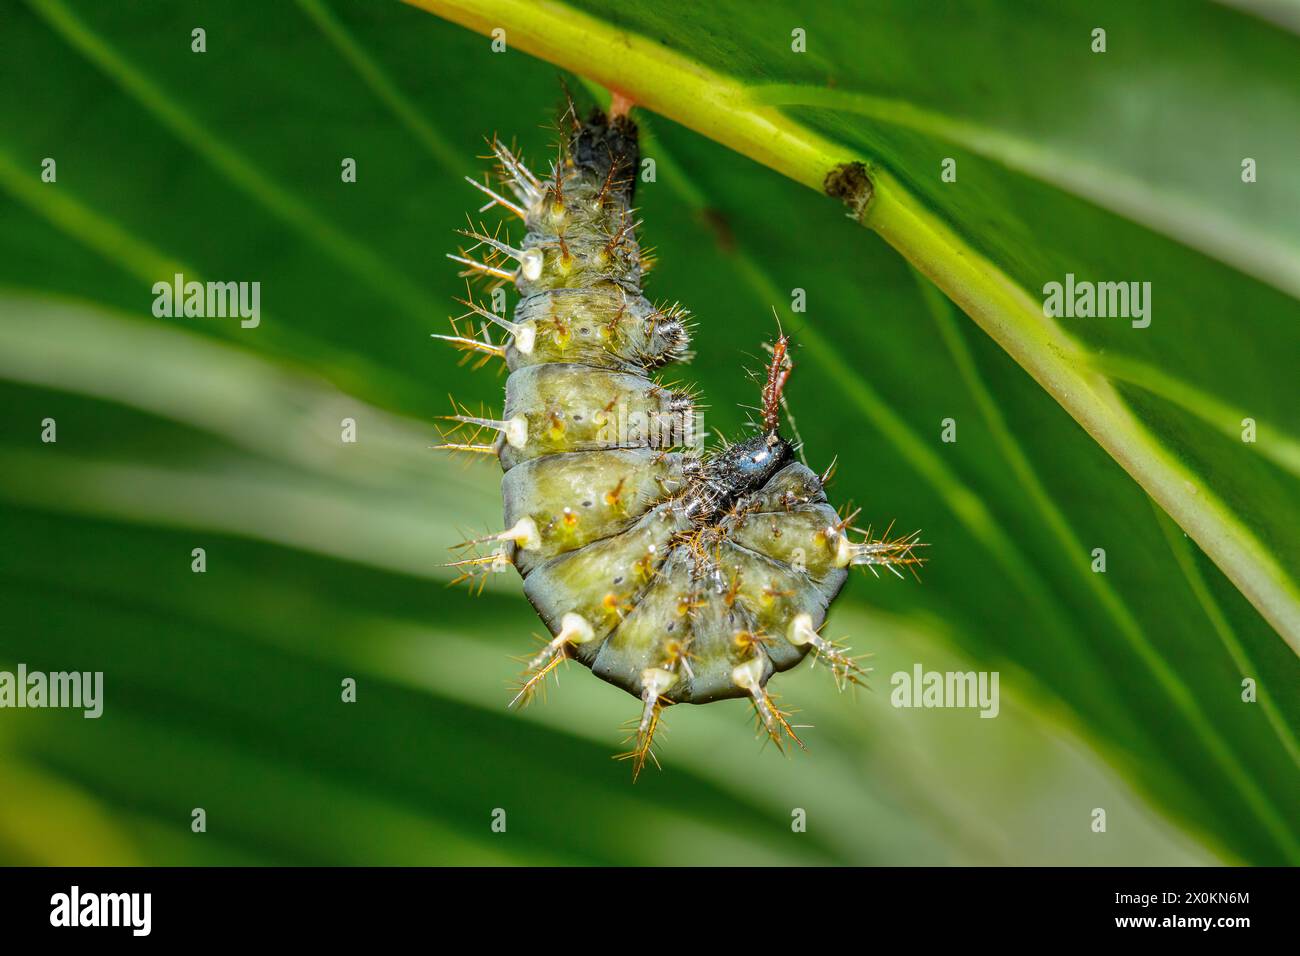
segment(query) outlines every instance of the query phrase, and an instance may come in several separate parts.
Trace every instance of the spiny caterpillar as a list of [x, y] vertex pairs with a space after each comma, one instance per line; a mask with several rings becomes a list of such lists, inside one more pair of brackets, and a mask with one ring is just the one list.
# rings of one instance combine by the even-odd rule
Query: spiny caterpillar
[[[762, 729], [781, 747], [783, 734], [804, 746], [766, 688], [772, 673], [792, 668], [810, 652], [826, 662], [838, 686], [860, 682], [865, 672], [845, 648], [818, 632], [852, 565], [899, 567], [918, 564], [916, 535], [850, 541], [851, 521], [827, 503], [822, 476], [795, 459], [796, 446], [779, 433], [783, 389], [792, 368], [786, 336], [777, 337], [763, 382], [760, 428], [752, 437], [703, 454], [692, 451], [695, 408], [692, 395], [650, 379], [651, 372], [686, 357], [689, 338], [685, 309], [656, 307], [641, 293], [645, 256], [638, 244], [633, 199], [639, 156], [637, 128], [624, 112], [609, 117], [597, 109], [583, 122], [569, 102], [557, 160], [544, 181], [496, 138], [489, 143], [510, 198], [470, 178], [488, 200], [479, 212], [498, 206], [523, 220], [527, 233], [518, 248], [479, 227], [462, 231], [475, 245], [449, 258], [498, 285], [512, 281], [521, 295], [512, 321], [465, 298], [479, 332], [438, 336], [483, 363], [500, 357], [508, 369], [504, 412], [499, 419], [456, 413], [444, 448], [498, 456], [502, 467], [505, 531], [472, 541], [495, 550], [452, 563], [470, 577], [513, 564], [524, 579], [524, 591], [553, 636], [529, 662], [516, 702], [528, 700], [559, 663], [572, 658], [642, 701], [629, 753], [636, 775], [645, 765], [664, 705], [749, 697]], [[490, 326], [506, 330], [505, 342], [492, 341]], [[478, 434], [496, 432], [491, 443], [477, 443]]]

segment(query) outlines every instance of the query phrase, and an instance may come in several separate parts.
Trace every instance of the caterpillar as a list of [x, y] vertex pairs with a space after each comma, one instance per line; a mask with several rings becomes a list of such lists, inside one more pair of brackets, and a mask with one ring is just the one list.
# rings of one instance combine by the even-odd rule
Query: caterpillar
[[479, 363], [503, 360], [508, 371], [502, 417], [475, 416], [458, 406], [440, 448], [496, 456], [501, 464], [505, 530], [464, 543], [487, 551], [452, 563], [466, 579], [512, 564], [523, 578], [523, 591], [551, 633], [529, 661], [514, 703], [527, 702], [560, 663], [573, 659], [641, 701], [629, 735], [634, 776], [645, 766], [665, 706], [745, 697], [752, 703], [760, 730], [780, 747], [786, 738], [804, 746], [767, 686], [773, 674], [792, 668], [810, 653], [825, 661], [839, 687], [861, 683], [866, 671], [846, 647], [821, 635], [826, 613], [855, 564], [897, 570], [919, 564], [917, 535], [873, 538], [830, 505], [824, 490], [830, 474], [817, 474], [797, 459], [797, 444], [781, 434], [783, 390], [793, 368], [788, 337], [778, 335], [762, 382], [760, 420], [748, 438], [705, 452], [696, 448], [695, 395], [652, 378], [656, 371], [688, 357], [691, 315], [680, 306], [655, 306], [641, 292], [648, 259], [639, 246], [634, 196], [639, 158], [638, 128], [624, 109], [594, 110], [582, 121], [571, 99], [562, 117], [558, 156], [543, 179], [497, 138], [488, 141], [503, 191], [466, 177], [487, 199], [480, 213], [496, 207], [522, 220], [526, 235], [516, 247], [480, 225], [460, 231], [473, 245], [448, 256], [463, 267], [462, 275], [515, 286], [520, 297], [510, 320], [469, 296], [460, 301], [471, 311], [452, 321], [452, 335], [437, 335]]

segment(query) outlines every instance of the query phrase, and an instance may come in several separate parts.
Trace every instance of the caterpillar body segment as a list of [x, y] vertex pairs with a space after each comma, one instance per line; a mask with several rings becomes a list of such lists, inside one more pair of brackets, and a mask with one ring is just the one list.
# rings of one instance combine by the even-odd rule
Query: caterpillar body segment
[[508, 368], [514, 369], [533, 364], [566, 362], [639, 373], [684, 359], [689, 342], [688, 313], [679, 307], [660, 309], [642, 295], [628, 293], [624, 287], [612, 283], [594, 288], [560, 288], [537, 293], [520, 302], [515, 313], [518, 324], [534, 331], [531, 347], [526, 351], [507, 349]]
[[517, 444], [509, 440], [501, 449], [501, 463], [507, 472], [520, 461], [561, 453], [637, 447], [664, 449], [678, 447], [686, 442], [694, 419], [693, 403], [688, 394], [669, 390], [640, 375], [566, 363], [556, 363], [516, 369], [506, 383], [505, 418], [520, 423], [526, 439]]
[[757, 434], [721, 449], [701, 452], [693, 396], [652, 378], [655, 371], [689, 356], [689, 314], [679, 306], [655, 306], [641, 292], [645, 266], [632, 203], [639, 157], [636, 127], [625, 114], [611, 118], [598, 111], [572, 126], [547, 177], [536, 175], [498, 140], [491, 144], [503, 185], [499, 189], [473, 182], [484, 197], [524, 221], [525, 235], [516, 243], [480, 227], [461, 232], [475, 244], [452, 259], [490, 279], [512, 281], [520, 296], [510, 320], [465, 301], [482, 322], [507, 332], [501, 344], [456, 334], [443, 337], [461, 351], [502, 356], [509, 371], [503, 414], [450, 416], [482, 437], [461, 443], [496, 453], [503, 469], [504, 530], [485, 539], [500, 549], [489, 564], [512, 563], [524, 579], [524, 591], [551, 634], [530, 658], [516, 701], [526, 701], [560, 662], [573, 659], [640, 700], [628, 737], [634, 774], [653, 758], [652, 743], [665, 706], [749, 698], [761, 729], [777, 743], [798, 737], [766, 688], [773, 674], [792, 668], [810, 653], [826, 661], [841, 687], [865, 674], [846, 650], [820, 633], [828, 609], [855, 564], [915, 564], [916, 538], [851, 541], [849, 525], [826, 500], [825, 480], [795, 459], [795, 446], [779, 433], [783, 390], [792, 368], [785, 336], [777, 338], [762, 386], [762, 421]]
[[521, 572], [528, 574], [537, 563], [612, 536], [627, 529], [653, 505], [676, 493], [683, 486], [682, 457], [679, 453], [664, 454], [649, 448], [595, 450], [585, 454], [554, 454], [525, 461], [506, 472], [502, 485], [506, 525], [510, 526], [523, 517], [530, 517], [538, 526], [542, 539], [540, 548], [519, 555]]
[[[643, 593], [660, 575], [666, 556], [674, 550], [674, 541], [692, 528], [674, 501], [665, 501], [650, 510], [625, 531], [554, 558], [540, 565], [523, 570], [524, 555], [517, 555], [516, 564], [525, 576], [524, 593], [552, 630], [568, 611], [575, 610], [589, 620], [602, 640], [614, 631], [642, 597]], [[585, 664], [596, 655], [597, 647], [580, 655]]]

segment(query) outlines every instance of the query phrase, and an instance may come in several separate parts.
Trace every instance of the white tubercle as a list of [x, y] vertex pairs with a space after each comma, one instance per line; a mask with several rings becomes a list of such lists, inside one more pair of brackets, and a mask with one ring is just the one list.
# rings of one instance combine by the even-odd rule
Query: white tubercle
[[[531, 320], [517, 323], [484, 308], [471, 300], [459, 300], [474, 313], [489, 322], [500, 327], [513, 336], [515, 349], [522, 354], [532, 353], [536, 338], [536, 326]], [[472, 261], [462, 257], [450, 256], [458, 262], [472, 263]], [[508, 272], [505, 277], [510, 278]]]
[[527, 442], [528, 428], [526, 419], [520, 416], [503, 421], [464, 415], [446, 416], [447, 420], [451, 420], [484, 428], [491, 428], [503, 433], [508, 444], [516, 448], [523, 448]]
[[796, 616], [788, 628], [787, 638], [792, 645], [799, 646], [809, 645], [819, 657], [826, 659], [834, 679], [841, 690], [850, 684], [860, 684], [859, 676], [865, 677], [866, 672], [848, 652], [847, 648], [838, 645], [818, 633], [809, 614], [805, 613]]
[[834, 535], [836, 542], [836, 552], [834, 561], [835, 567], [845, 567], [849, 565], [853, 556], [853, 551], [847, 535], [832, 526], [827, 529], [828, 537]]
[[516, 416], [504, 422], [504, 433], [508, 444], [515, 448], [523, 448], [526, 444], [528, 436], [528, 429], [527, 420], [521, 416]]
[[764, 659], [760, 656], [756, 656], [734, 668], [732, 674], [732, 680], [738, 686], [745, 689], [753, 695], [757, 695], [761, 690], [761, 681], [764, 669]]
[[523, 517], [513, 527], [502, 532], [496, 537], [500, 540], [513, 540], [521, 550], [537, 549], [540, 545], [540, 536], [536, 524], [531, 518]]
[[580, 615], [570, 611], [563, 616], [560, 629], [547, 644], [529, 663], [529, 670], [536, 671], [554, 659], [556, 655], [561, 653], [567, 644], [581, 644], [593, 640], [595, 635], [591, 625]]
[[652, 722], [658, 710], [660, 697], [677, 679], [677, 674], [663, 668], [651, 667], [643, 670], [641, 675], [643, 687], [641, 696], [643, 708], [638, 728], [638, 736], [644, 736], [651, 730]]
[[818, 644], [819, 636], [812, 624], [812, 617], [806, 613], [800, 613], [794, 618], [789, 627], [787, 637], [790, 643], [796, 646], [801, 646], [807, 644]]
[[523, 278], [528, 281], [535, 281], [540, 278], [543, 269], [544, 259], [542, 252], [538, 249], [532, 248], [523, 251], [519, 258], [520, 264], [520, 272]]
[[593, 628], [583, 616], [572, 611], [563, 615], [560, 629], [555, 636], [555, 642], [580, 644], [586, 643], [594, 639], [595, 635]]
[[657, 667], [643, 669], [641, 676], [643, 687], [643, 699], [655, 700], [677, 681], [678, 675], [671, 671]]
[[526, 322], [516, 324], [513, 331], [515, 349], [522, 354], [530, 354], [533, 350], [536, 339], [536, 329], [534, 324], [531, 320]]

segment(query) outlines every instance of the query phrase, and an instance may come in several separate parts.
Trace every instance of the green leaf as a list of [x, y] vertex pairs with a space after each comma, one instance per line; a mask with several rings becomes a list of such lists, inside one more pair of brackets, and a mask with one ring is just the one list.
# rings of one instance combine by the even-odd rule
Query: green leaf
[[[107, 709], [98, 722], [50, 710], [0, 713], [0, 759], [21, 770], [0, 796], [0, 858], [38, 862], [579, 863], [1281, 862], [1296, 859], [1300, 664], [1238, 590], [1044, 390], [898, 258], [822, 198], [666, 120], [643, 119], [659, 180], [641, 187], [646, 240], [660, 251], [651, 289], [698, 312], [697, 360], [676, 373], [703, 386], [711, 431], [739, 431], [773, 306], [799, 345], [789, 400], [812, 462], [841, 461], [833, 495], [862, 505], [864, 522], [924, 528], [932, 556], [923, 581], [852, 580], [828, 626], [875, 656], [872, 693], [838, 696], [820, 668], [788, 674], [780, 689], [810, 723], [810, 752], [786, 761], [754, 744], [741, 702], [670, 710], [663, 772], [632, 786], [625, 765], [611, 761], [636, 702], [572, 667], [547, 703], [510, 714], [507, 687], [539, 626], [512, 576], [492, 579], [480, 600], [446, 588], [448, 547], [500, 521], [494, 466], [443, 460], [428, 450], [448, 398], [500, 405], [501, 378], [461, 367], [432, 339], [463, 286], [442, 256], [476, 200], [461, 176], [476, 172], [484, 133], [518, 134], [530, 156], [544, 155], [559, 93], [553, 68], [520, 54], [530, 33], [485, 5], [482, 26], [505, 25], [511, 50], [401, 5], [311, 0], [238, 9], [159, 2], [125, 5], [32, 0], [7, 21], [6, 83], [0, 85], [0, 393], [0, 493], [8, 546], [0, 557], [0, 667], [103, 669]], [[1015, 290], [1074, 271], [1091, 276], [1158, 280], [1151, 329], [1075, 328], [1068, 372], [1112, 381], [1124, 407], [1189, 469], [1280, 567], [1294, 569], [1295, 445], [1282, 439], [1294, 306], [1267, 265], [1249, 271], [1181, 219], [1146, 219], [1139, 201], [1105, 211], [1078, 199], [1078, 164], [1058, 181], [989, 151], [1009, 140], [1036, 144], [1028, 160], [1073, 149], [1036, 126], [1052, 116], [1052, 85], [993, 76], [977, 56], [932, 48], [930, 99], [905, 85], [927, 80], [914, 13], [881, 7], [854, 30], [827, 28], [829, 13], [709, 12], [675, 4], [655, 23], [592, 21], [635, 53], [650, 38], [677, 71], [650, 74], [678, 99], [625, 87], [666, 117], [711, 116], [709, 133], [820, 190], [824, 147], [864, 159], [947, 245], [979, 252]], [[773, 99], [866, 69], [857, 91], [965, 113], [983, 129], [1012, 115], [1023, 125], [957, 148], [960, 189], [939, 186], [936, 130], [863, 119], [864, 103], [745, 108], [771, 125], [733, 143], [729, 92], [764, 87]], [[919, 663], [936, 670], [998, 669], [1003, 683], [999, 718], [891, 707], [889, 676]], [[153, 317], [151, 287], [173, 276], [262, 282], [262, 323]], [[1275, 255], [1293, 225], [1276, 199], [1240, 209], [1174, 176], [1175, 187]], [[546, 55], [599, 82], [611, 49], [594, 42]], [[997, 6], [985, 18], [1050, 46], [1060, 29]], [[781, 67], [791, 28], [803, 25], [815, 60]], [[1260, 443], [1243, 447], [1223, 411], [1260, 421]], [[1281, 188], [1282, 166], [1260, 147], [1261, 190]], [[1177, 320], [1187, 302], [1226, 315], [1235, 323]], [[703, 61], [726, 84], [673, 86]], [[547, 32], [588, 15], [543, 3]], [[1286, 43], [1262, 25], [1219, 10], [1224, 23]], [[359, 443], [339, 443], [341, 418], [357, 419]], [[340, 702], [340, 680], [358, 679], [358, 703]], [[508, 835], [489, 831], [493, 808], [508, 810]], [[1093, 807], [1107, 809], [1109, 833], [1090, 832]], [[44, 418], [58, 420], [58, 444], [39, 442]], [[1089, 570], [1091, 548], [1107, 548], [1107, 573]], [[794, 807], [808, 810], [808, 834], [790, 832]], [[958, 443], [938, 441], [945, 417], [958, 420]], [[1256, 55], [1242, 67], [1266, 80], [1270, 58]], [[195, 806], [208, 810], [208, 833], [190, 833]], [[357, 159], [357, 183], [339, 181], [342, 158]], [[808, 291], [808, 313], [789, 311], [794, 287]], [[43, 158], [58, 160], [58, 183], [40, 181]], [[684, 112], [682, 89], [703, 95], [698, 114]], [[207, 53], [190, 52], [194, 26], [207, 30]], [[1257, 682], [1258, 703], [1241, 702], [1242, 677]], [[207, 549], [208, 572], [190, 572], [196, 546]], [[1192, 23], [1178, 41], [1206, 54]], [[1140, 22], [1145, 14], [1117, 9], [1108, 22]], [[1118, 155], [1098, 143], [1086, 167]]]

